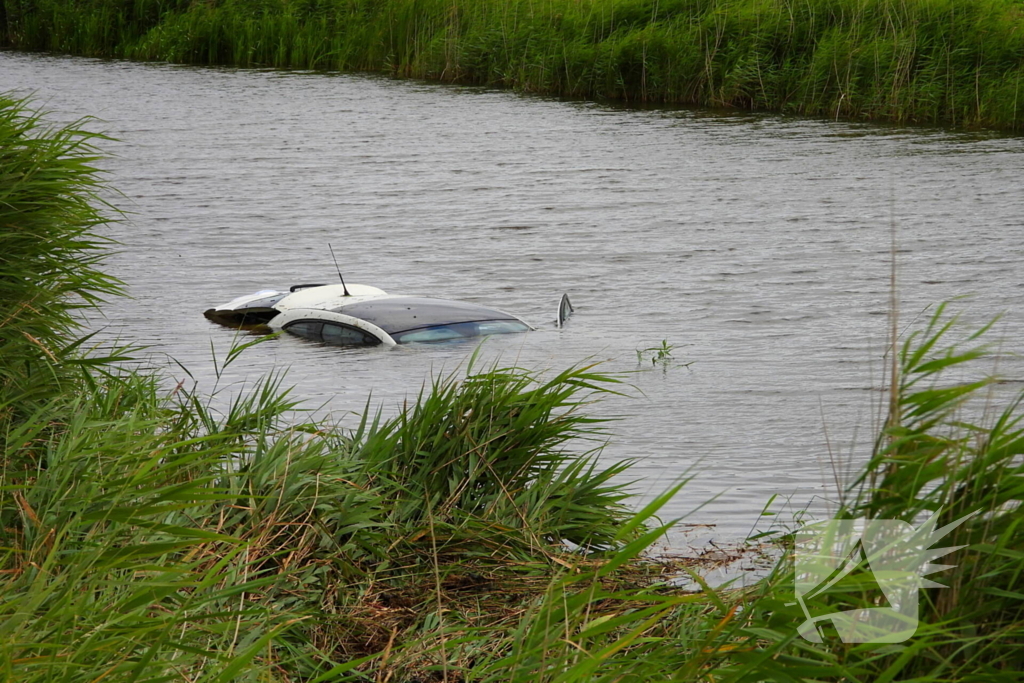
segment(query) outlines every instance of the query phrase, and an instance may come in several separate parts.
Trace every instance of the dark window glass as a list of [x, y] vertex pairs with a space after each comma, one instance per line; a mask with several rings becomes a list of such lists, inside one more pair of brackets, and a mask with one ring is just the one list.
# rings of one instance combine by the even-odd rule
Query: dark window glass
[[324, 323], [322, 331], [323, 342], [334, 345], [372, 345], [379, 344], [380, 340], [370, 334], [356, 328], [345, 325], [330, 323]]
[[321, 334], [321, 330], [323, 326], [323, 322], [308, 320], [304, 320], [291, 323], [285, 327], [288, 332], [304, 338], [320, 341], [322, 339]]

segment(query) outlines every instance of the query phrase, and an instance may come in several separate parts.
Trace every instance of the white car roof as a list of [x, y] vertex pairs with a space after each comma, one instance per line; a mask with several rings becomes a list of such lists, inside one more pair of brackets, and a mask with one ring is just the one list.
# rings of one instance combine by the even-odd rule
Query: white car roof
[[288, 295], [275, 304], [274, 308], [283, 312], [295, 308], [307, 308], [330, 310], [348, 304], [390, 297], [384, 290], [372, 286], [357, 284], [350, 284], [347, 288], [350, 295], [345, 297], [345, 288], [340, 284], [311, 287], [302, 289]]

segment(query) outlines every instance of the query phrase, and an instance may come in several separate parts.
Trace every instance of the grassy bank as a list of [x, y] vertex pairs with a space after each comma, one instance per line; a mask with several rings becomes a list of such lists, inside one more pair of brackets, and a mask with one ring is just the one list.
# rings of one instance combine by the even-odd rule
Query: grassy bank
[[[22, 103], [0, 98], [0, 435], [0, 679], [15, 681], [177, 681], [187, 682], [467, 681], [1016, 681], [1024, 662], [1024, 517], [1024, 439], [1015, 402], [985, 427], [962, 422], [963, 404], [986, 389], [988, 379], [967, 385], [943, 381], [943, 373], [986, 358], [975, 337], [958, 340], [944, 311], [904, 343], [888, 423], [842, 515], [920, 520], [922, 514], [939, 511], [943, 521], [980, 511], [945, 541], [966, 546], [937, 578], [951, 587], [924, 592], [918, 634], [907, 642], [885, 646], [803, 641], [795, 630], [805, 616], [793, 601], [793, 565], [787, 552], [769, 577], [750, 588], [681, 593], [665, 580], [665, 570], [686, 571], [644, 556], [664, 530], [655, 515], [677, 486], [635, 513], [626, 509], [620, 465], [599, 465], [600, 425], [584, 415], [585, 402], [623, 385], [585, 366], [546, 376], [495, 366], [434, 380], [395, 418], [383, 421], [371, 408], [351, 430], [323, 422], [297, 423], [281, 379], [272, 375], [216, 412], [207, 393], [184, 384], [168, 392], [153, 375], [117, 369], [118, 356], [90, 357], [76, 327], [76, 309], [117, 293], [119, 284], [103, 271], [93, 138], [78, 127], [47, 129]], [[838, 585], [804, 602], [811, 613], [878, 605], [879, 595], [862, 585]], [[223, 362], [245, 362], [240, 347]]]
[[0, 0], [1, 44], [20, 49], [184, 63], [373, 71], [445, 81], [497, 85], [532, 92], [578, 97], [770, 110], [818, 116], [1022, 129], [1021, 79], [1024, 74], [1024, 5], [1018, 0], [217, 0], [210, 2], [179, 0]]

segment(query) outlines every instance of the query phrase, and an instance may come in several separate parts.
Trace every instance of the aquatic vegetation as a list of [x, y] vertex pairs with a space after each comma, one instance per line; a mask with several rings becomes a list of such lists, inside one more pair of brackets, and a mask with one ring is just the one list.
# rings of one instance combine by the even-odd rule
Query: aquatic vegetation
[[[637, 363], [641, 365], [646, 365], [647, 361], [650, 361], [652, 367], [661, 365], [664, 369], [674, 362], [672, 353], [675, 347], [666, 340], [662, 340], [660, 345], [636, 350], [637, 359]], [[688, 365], [691, 363], [687, 363], [683, 365]]]
[[502, 86], [563, 96], [770, 110], [817, 116], [1020, 129], [1021, 76], [1024, 72], [1024, 19], [1016, 0], [584, 0], [475, 0], [468, 2], [429, 0], [320, 0], [305, 2], [234, 0], [208, 3], [144, 0], [128, 4], [109, 0], [1, 0], [0, 5], [0, 44], [21, 49], [201, 64], [377, 71], [399, 76]]
[[[771, 575], [744, 589], [710, 587], [695, 573], [701, 592], [681, 592], [673, 582], [691, 567], [647, 555], [669, 525], [656, 517], [669, 497], [686, 494], [683, 481], [635, 512], [627, 508], [622, 464], [602, 465], [603, 423], [585, 415], [586, 403], [623, 385], [587, 365], [548, 375], [473, 361], [464, 374], [436, 377], [392, 420], [368, 406], [353, 429], [300, 419], [279, 374], [213, 407], [210, 396], [184, 383], [168, 389], [157, 376], [120, 367], [117, 356], [92, 357], [80, 339], [74, 313], [119, 289], [98, 267], [106, 246], [98, 236], [96, 153], [80, 126], [47, 128], [17, 100], [0, 100], [0, 226], [4, 240], [0, 328], [3, 428], [0, 480], [0, 678], [21, 681], [454, 681], [1016, 681], [1022, 668], [1024, 437], [1018, 397], [986, 424], [969, 402], [987, 399], [992, 379], [961, 374], [989, 356], [977, 333], [951, 342], [957, 330], [941, 306], [927, 327], [905, 340], [893, 364], [891, 402], [872, 458], [847, 496], [842, 516], [916, 520], [940, 511], [940, 523], [975, 512], [947, 541], [963, 547], [922, 600], [920, 629], [912, 640], [892, 645], [805, 642], [796, 632], [805, 615], [795, 606], [788, 537], [779, 537], [781, 558]], [[865, 591], [823, 593], [807, 601], [813, 610], [877, 606], [879, 596]], [[231, 351], [217, 371], [244, 358], [244, 343]]]

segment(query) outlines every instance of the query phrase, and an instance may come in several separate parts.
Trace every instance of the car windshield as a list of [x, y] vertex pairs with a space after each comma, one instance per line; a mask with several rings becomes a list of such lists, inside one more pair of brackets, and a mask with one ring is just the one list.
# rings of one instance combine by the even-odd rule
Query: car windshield
[[[399, 341], [399, 336], [406, 332], [441, 326], [451, 326], [463, 323], [476, 323], [506, 321], [518, 323], [521, 327], [509, 331], [522, 331], [529, 328], [509, 314], [482, 306], [465, 302], [416, 297], [390, 297], [345, 305], [332, 310], [373, 323]], [[456, 336], [504, 333], [487, 331], [470, 335], [460, 334]]]
[[393, 334], [396, 343], [438, 342], [457, 339], [528, 331], [530, 327], [518, 320], [489, 320], [432, 326]]

